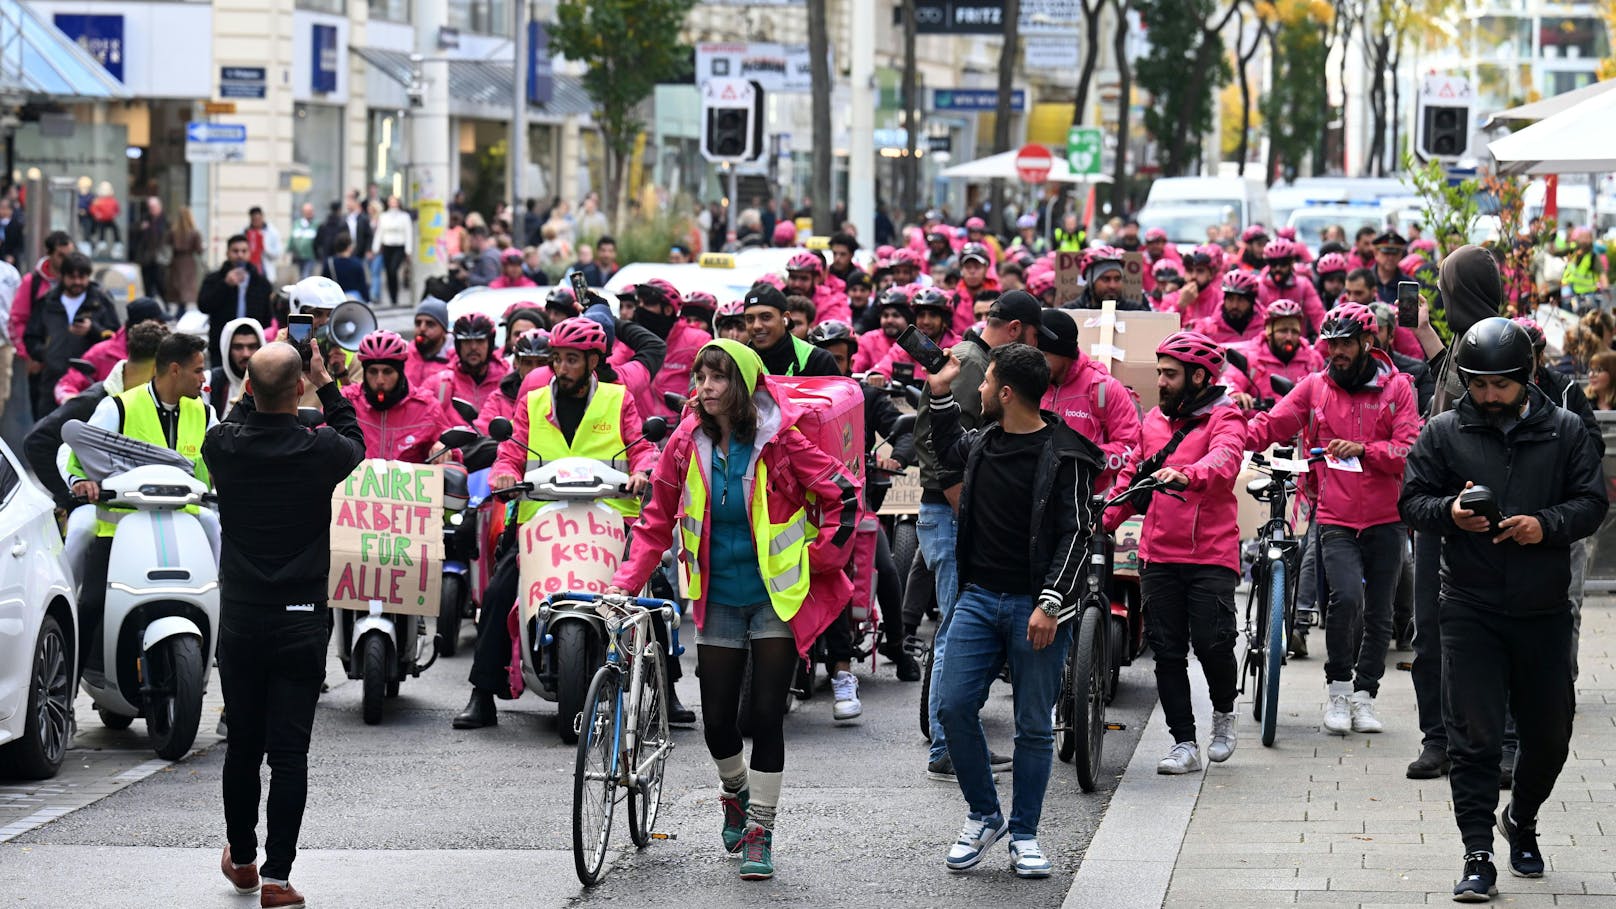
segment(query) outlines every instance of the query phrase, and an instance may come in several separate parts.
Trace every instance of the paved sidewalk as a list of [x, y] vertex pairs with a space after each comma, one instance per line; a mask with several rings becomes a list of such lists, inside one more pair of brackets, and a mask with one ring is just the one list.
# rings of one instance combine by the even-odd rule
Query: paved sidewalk
[[[1320, 727], [1325, 696], [1321, 658], [1291, 662], [1282, 676], [1281, 715], [1275, 747], [1262, 748], [1247, 696], [1239, 702], [1239, 749], [1231, 761], [1187, 778], [1159, 777], [1153, 764], [1169, 745], [1159, 706], [1068, 895], [1067, 906], [1210, 907], [1289, 905], [1362, 907], [1448, 905], [1463, 853], [1453, 818], [1448, 781], [1408, 781], [1403, 770], [1418, 752], [1420, 739], [1410, 676], [1394, 667], [1412, 654], [1393, 652], [1378, 703], [1388, 731], [1378, 735], [1327, 736]], [[1571, 756], [1540, 816], [1540, 842], [1549, 860], [1549, 873], [1540, 881], [1509, 877], [1501, 855], [1498, 905], [1616, 907], [1616, 606], [1609, 597], [1589, 597], [1584, 612], [1577, 714]], [[1204, 749], [1209, 709], [1197, 666], [1192, 665]], [[1508, 850], [1500, 835], [1494, 850]]]

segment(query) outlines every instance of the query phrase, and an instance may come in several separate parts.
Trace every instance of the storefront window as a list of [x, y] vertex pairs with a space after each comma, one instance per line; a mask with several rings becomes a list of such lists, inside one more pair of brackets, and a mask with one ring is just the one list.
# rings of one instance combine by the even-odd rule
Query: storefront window
[[344, 144], [344, 108], [339, 106], [300, 103], [295, 105], [294, 116], [293, 152], [294, 162], [306, 168], [310, 181], [308, 191], [294, 194], [293, 205], [295, 211], [304, 202], [311, 202], [318, 211], [325, 211], [331, 202], [342, 199], [342, 167]]
[[123, 125], [76, 122], [72, 116], [54, 116], [42, 122], [26, 122], [16, 131], [15, 162], [17, 176], [26, 179], [38, 175], [48, 179], [52, 188], [51, 228], [69, 231], [82, 250], [97, 260], [127, 260], [129, 256], [128, 218], [133, 207], [144, 202], [131, 197], [128, 182], [130, 163], [127, 153], [127, 130]]
[[347, 0], [296, 0], [296, 8], [301, 9], [343, 15], [347, 13]]
[[408, 129], [408, 121], [401, 118], [395, 113], [372, 111], [369, 118], [369, 132], [367, 170], [367, 182], [376, 183], [381, 189], [383, 195], [396, 195], [406, 199], [402, 154], [406, 140], [403, 131]]
[[394, 22], [407, 23], [411, 22], [409, 0], [368, 0], [370, 18]]
[[465, 32], [506, 37], [510, 37], [512, 33], [512, 11], [511, 0], [461, 0], [449, 4], [448, 24]]

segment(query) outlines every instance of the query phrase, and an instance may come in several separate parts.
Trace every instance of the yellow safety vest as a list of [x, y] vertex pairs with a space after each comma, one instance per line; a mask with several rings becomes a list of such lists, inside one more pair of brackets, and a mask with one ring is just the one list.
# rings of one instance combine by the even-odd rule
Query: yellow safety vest
[[1599, 256], [1591, 250], [1586, 256], [1569, 258], [1562, 276], [1562, 286], [1575, 295], [1588, 294], [1598, 290], [1598, 280], [1597, 269], [1599, 262]]
[[[628, 471], [628, 464], [624, 454], [625, 444], [621, 431], [621, 415], [626, 389], [618, 384], [597, 383], [571, 444], [551, 419], [553, 404], [551, 388], [547, 385], [533, 391], [527, 397], [529, 424], [528, 447], [546, 462], [568, 457], [582, 457], [604, 462], [619, 470]], [[628, 518], [636, 518], [642, 506], [638, 497], [606, 499], [608, 504]], [[527, 522], [537, 511], [541, 503], [523, 500], [518, 506], [518, 522]], [[530, 458], [529, 467], [537, 466], [537, 462]]]
[[[767, 467], [760, 457], [756, 463], [751, 502], [752, 532], [757, 549], [759, 573], [765, 584], [774, 610], [783, 621], [789, 621], [800, 609], [808, 594], [810, 582], [809, 543], [817, 537], [819, 529], [807, 520], [806, 509], [800, 508], [784, 523], [775, 523], [770, 520], [767, 498]], [[704, 594], [704, 584], [699, 561], [709, 500], [708, 477], [699, 457], [692, 453], [683, 489], [686, 515], [680, 521], [680, 556], [682, 595], [690, 599], [700, 599]]]
[[[158, 413], [156, 402], [148, 385], [142, 385], [117, 395], [122, 416], [121, 435], [161, 447], [169, 447]], [[205, 484], [210, 484], [210, 477], [200, 451], [207, 428], [207, 410], [201, 399], [185, 397], [180, 399], [175, 451], [192, 462], [194, 475]], [[97, 505], [96, 536], [109, 537], [114, 535], [118, 518], [134, 509]], [[76, 454], [71, 456], [69, 470], [82, 476]], [[193, 515], [201, 512], [197, 506], [188, 506], [185, 511]]]

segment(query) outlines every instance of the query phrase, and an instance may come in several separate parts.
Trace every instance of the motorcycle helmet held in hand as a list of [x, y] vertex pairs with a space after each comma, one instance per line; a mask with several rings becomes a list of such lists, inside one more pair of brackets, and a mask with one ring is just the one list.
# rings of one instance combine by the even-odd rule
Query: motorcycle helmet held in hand
[[1518, 324], [1504, 317], [1491, 317], [1478, 322], [1466, 332], [1454, 353], [1454, 364], [1462, 380], [1467, 383], [1475, 376], [1495, 375], [1509, 378], [1524, 385], [1532, 380], [1536, 358], [1530, 335]]

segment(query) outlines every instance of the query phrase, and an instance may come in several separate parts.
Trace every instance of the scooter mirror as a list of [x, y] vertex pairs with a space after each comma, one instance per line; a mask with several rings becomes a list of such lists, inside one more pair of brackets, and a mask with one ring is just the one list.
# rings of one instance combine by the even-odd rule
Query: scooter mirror
[[490, 421], [487, 436], [499, 442], [507, 441], [513, 437], [513, 426], [507, 418], [497, 417]]
[[1291, 380], [1282, 376], [1276, 375], [1270, 375], [1269, 380], [1270, 387], [1276, 395], [1283, 396], [1291, 392], [1295, 388], [1295, 383]]
[[473, 442], [480, 437], [475, 431], [462, 427], [450, 428], [442, 433], [439, 440], [447, 449], [460, 449]]
[[688, 400], [688, 398], [675, 392], [665, 392], [663, 396], [664, 404], [671, 410], [677, 413], [683, 410]]
[[78, 358], [73, 358], [68, 361], [68, 367], [84, 375], [93, 379], [95, 375], [96, 370], [93, 364], [84, 359]]
[[1242, 352], [1232, 349], [1225, 349], [1225, 360], [1241, 372], [1249, 372], [1249, 361]]
[[668, 433], [668, 423], [662, 416], [651, 416], [644, 420], [641, 427], [643, 438], [647, 441], [654, 443], [660, 442]]
[[479, 410], [475, 405], [468, 401], [458, 397], [452, 398], [452, 406], [455, 411], [462, 419], [468, 423], [474, 423], [480, 414]]

